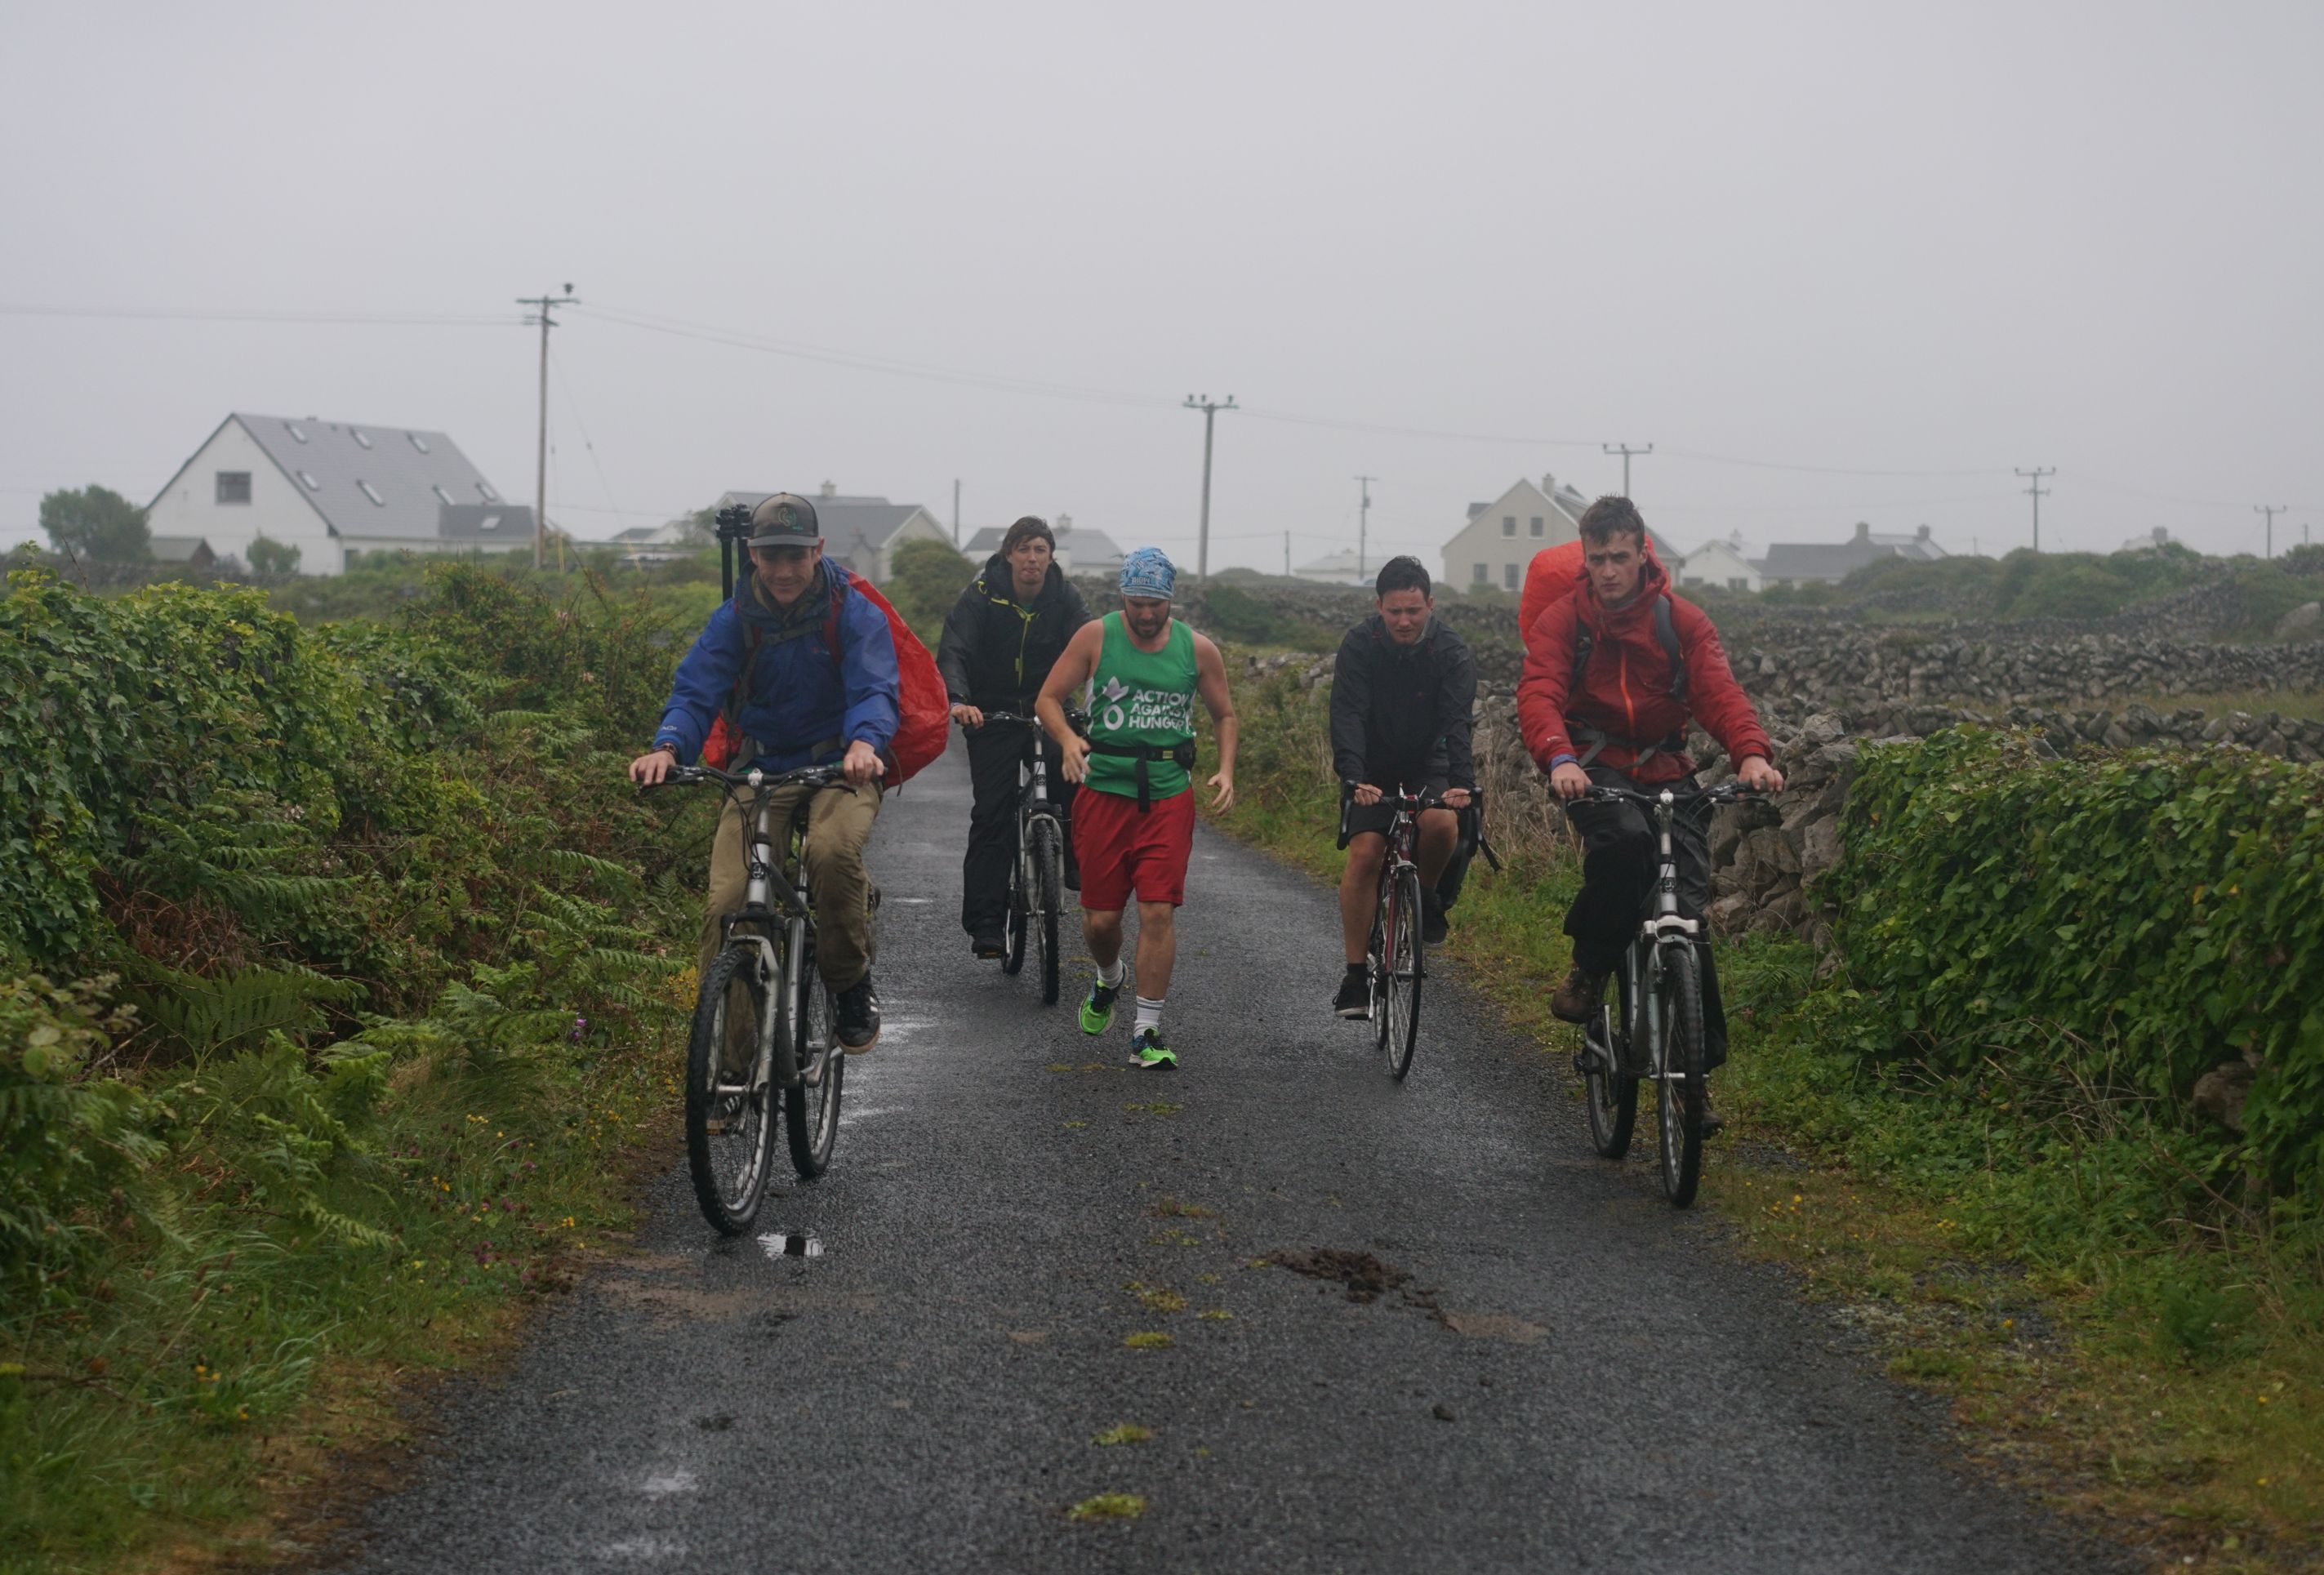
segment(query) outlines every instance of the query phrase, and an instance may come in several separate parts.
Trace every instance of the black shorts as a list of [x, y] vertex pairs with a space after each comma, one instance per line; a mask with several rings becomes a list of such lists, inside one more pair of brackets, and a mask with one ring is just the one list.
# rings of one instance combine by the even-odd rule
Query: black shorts
[[1376, 784], [1382, 789], [1383, 798], [1371, 806], [1357, 806], [1351, 796], [1342, 805], [1342, 845], [1355, 835], [1366, 833], [1386, 835], [1396, 811], [1389, 796], [1400, 789], [1416, 790], [1431, 797], [1440, 797], [1449, 788], [1448, 779], [1440, 777], [1414, 781], [1397, 779]]

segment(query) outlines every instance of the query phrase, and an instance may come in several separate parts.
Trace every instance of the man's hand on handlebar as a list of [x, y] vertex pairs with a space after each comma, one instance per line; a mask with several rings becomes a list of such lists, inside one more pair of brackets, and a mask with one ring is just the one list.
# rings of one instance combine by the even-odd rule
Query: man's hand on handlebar
[[1580, 766], [1571, 761], [1565, 761], [1553, 768], [1550, 776], [1551, 790], [1561, 799], [1571, 801], [1588, 794], [1591, 786], [1588, 774]]
[[678, 763], [674, 751], [661, 747], [635, 759], [629, 767], [629, 774], [633, 782], [642, 787], [659, 786]]
[[1378, 805], [1382, 796], [1381, 790], [1374, 785], [1368, 783], [1352, 784], [1351, 794], [1353, 803], [1359, 806], [1369, 807]]
[[950, 708], [951, 720], [955, 723], [970, 729], [981, 728], [984, 723], [984, 714], [979, 707], [965, 704], [953, 704]]
[[1471, 790], [1464, 788], [1452, 787], [1447, 788], [1440, 797], [1440, 802], [1443, 807], [1458, 810], [1468, 807], [1471, 801]]
[[858, 740], [850, 743], [841, 764], [841, 769], [851, 788], [859, 788], [881, 777], [884, 773], [884, 766], [876, 751], [865, 741]]
[[1784, 778], [1766, 758], [1757, 755], [1744, 757], [1737, 767], [1737, 778], [1745, 787], [1760, 792], [1779, 793], [1784, 789]]

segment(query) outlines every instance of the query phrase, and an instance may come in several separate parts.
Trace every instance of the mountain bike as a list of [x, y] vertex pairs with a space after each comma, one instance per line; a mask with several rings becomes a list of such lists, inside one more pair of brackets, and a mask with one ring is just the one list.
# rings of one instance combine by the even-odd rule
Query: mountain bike
[[1367, 945], [1367, 972], [1370, 987], [1370, 1009], [1378, 1043], [1392, 1079], [1403, 1080], [1409, 1069], [1419, 1030], [1421, 988], [1425, 973], [1424, 915], [1421, 881], [1415, 855], [1420, 812], [1441, 805], [1434, 796], [1397, 790], [1382, 792], [1382, 801], [1394, 806], [1378, 888], [1375, 917]]
[[1602, 1005], [1598, 1020], [1583, 1027], [1583, 1046], [1575, 1062], [1584, 1079], [1592, 1142], [1599, 1155], [1623, 1158], [1631, 1144], [1640, 1081], [1655, 1083], [1660, 1136], [1660, 1166], [1665, 1194], [1674, 1207], [1689, 1206], [1699, 1186], [1705, 1097], [1704, 1015], [1699, 942], [1704, 935], [1701, 921], [1680, 916], [1673, 828], [1679, 815], [1734, 802], [1753, 791], [1733, 782], [1706, 790], [1677, 786], [1646, 793], [1599, 784], [1576, 801], [1635, 805], [1646, 812], [1657, 834], [1658, 874], [1637, 932], [1615, 971], [1613, 999]]
[[[749, 1230], [760, 1208], [772, 1161], [774, 1106], [781, 1104], [792, 1165], [809, 1180], [825, 1173], [835, 1143], [846, 1059], [835, 1036], [834, 1006], [816, 965], [816, 920], [800, 847], [814, 792], [847, 784], [840, 767], [811, 767], [779, 773], [674, 766], [665, 779], [669, 784], [717, 784], [742, 810], [746, 826], [747, 883], [742, 909], [721, 918], [721, 947], [700, 983], [689, 1038], [685, 1104], [687, 1147], [693, 1186], [706, 1219], [721, 1233], [736, 1236]], [[731, 1025], [747, 1019], [752, 1035], [750, 1069], [740, 1075], [724, 1071], [723, 1051]], [[807, 788], [781, 826], [775, 824], [771, 800], [778, 789]]]
[[[1028, 934], [1039, 953], [1039, 977], [1043, 1005], [1056, 1005], [1060, 994], [1060, 912], [1064, 900], [1065, 827], [1048, 791], [1048, 741], [1037, 717], [994, 711], [983, 713], [982, 726], [1016, 725], [1026, 730], [1025, 748], [1019, 761], [1017, 855], [1012, 861], [1002, 959], [1002, 973], [1014, 977], [1025, 966]], [[1068, 719], [1078, 728], [1087, 720], [1084, 714], [1068, 711]]]

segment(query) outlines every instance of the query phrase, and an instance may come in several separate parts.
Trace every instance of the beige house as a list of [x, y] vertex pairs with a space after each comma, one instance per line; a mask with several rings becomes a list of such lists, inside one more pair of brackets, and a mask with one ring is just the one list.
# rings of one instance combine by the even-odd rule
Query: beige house
[[1526, 569], [1535, 552], [1578, 539], [1578, 520], [1590, 501], [1572, 486], [1545, 474], [1539, 485], [1522, 478], [1493, 502], [1470, 503], [1467, 524], [1443, 547], [1443, 586], [1463, 591], [1489, 588], [1514, 591], [1521, 589]]

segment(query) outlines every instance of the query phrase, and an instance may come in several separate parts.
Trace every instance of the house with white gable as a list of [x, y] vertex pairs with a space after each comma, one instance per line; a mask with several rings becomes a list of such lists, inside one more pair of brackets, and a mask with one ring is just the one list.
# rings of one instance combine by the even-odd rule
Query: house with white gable
[[1760, 549], [1745, 542], [1738, 529], [1727, 539], [1714, 539], [1688, 554], [1671, 569], [1674, 578], [1680, 586], [1712, 585], [1730, 590], [1757, 592], [1765, 587], [1764, 557]]
[[299, 549], [301, 574], [336, 576], [361, 552], [461, 553], [530, 549], [534, 528], [531, 508], [508, 504], [444, 432], [237, 412], [230, 415], [179, 469], [148, 506], [149, 527], [155, 537], [202, 538], [215, 555], [247, 560], [252, 542], [260, 536]]
[[[1526, 570], [1536, 552], [1579, 539], [1579, 519], [1592, 501], [1571, 485], [1545, 474], [1539, 485], [1522, 478], [1493, 502], [1470, 503], [1467, 524], [1445, 545], [1440, 589], [1468, 591], [1493, 589], [1515, 592], [1522, 589]], [[1658, 557], [1666, 564], [1676, 561], [1668, 543], [1649, 527], [1647, 536]]]
[[[1061, 571], [1073, 575], [1111, 576], [1119, 575], [1125, 551], [1104, 531], [1075, 527], [1069, 513], [1058, 512], [1050, 522], [1055, 542], [1055, 560]], [[1006, 527], [980, 528], [962, 550], [980, 570], [998, 552], [1006, 535]]]

